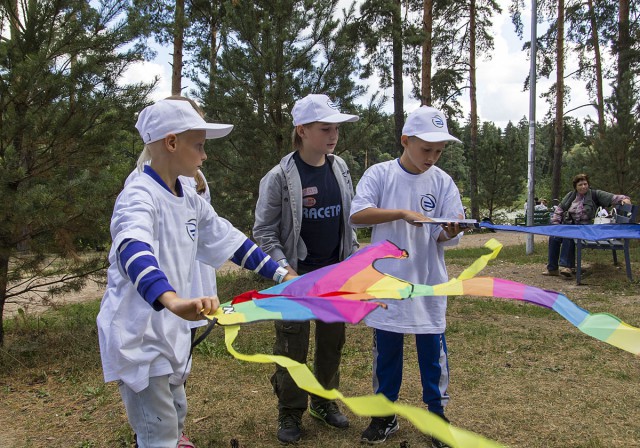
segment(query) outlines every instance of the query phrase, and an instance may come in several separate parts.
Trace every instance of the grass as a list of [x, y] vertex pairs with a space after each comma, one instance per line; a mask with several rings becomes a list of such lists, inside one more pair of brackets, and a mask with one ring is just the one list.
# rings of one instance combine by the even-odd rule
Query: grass
[[[507, 260], [511, 263], [520, 265], [529, 264], [537, 264], [546, 263], [547, 253], [547, 243], [536, 243], [534, 246], [534, 252], [531, 256], [526, 254], [521, 245], [506, 246], [501, 249], [498, 259], [503, 260]], [[487, 248], [477, 247], [466, 248], [447, 250], [447, 262], [450, 263], [468, 265], [479, 257], [488, 253]]]
[[[447, 334], [452, 376], [447, 414], [456, 425], [513, 447], [640, 447], [640, 396], [637, 391], [640, 366], [636, 357], [584, 335], [552, 311], [521, 303], [496, 298], [449, 297]], [[0, 424], [4, 428], [1, 446], [36, 447], [130, 447], [133, 441], [116, 385], [103, 383], [95, 324], [100, 300], [72, 305], [39, 316], [19, 315], [5, 322], [6, 345], [0, 351]], [[241, 447], [278, 447], [275, 437], [277, 403], [269, 381], [274, 366], [239, 362], [225, 351], [223, 329], [217, 329], [194, 351], [194, 368], [186, 387], [190, 407], [187, 422], [188, 434], [197, 447], [230, 447], [235, 440]], [[611, 267], [610, 254], [590, 250], [587, 260], [604, 273], [589, 278], [589, 286], [565, 286], [568, 297], [592, 312], [611, 312], [631, 324], [640, 327], [640, 300], [638, 285], [619, 280], [625, 276]], [[347, 342], [343, 355], [340, 390], [349, 397], [371, 392], [371, 330], [363, 325], [347, 326]], [[345, 431], [329, 430], [305, 415], [303, 422], [306, 432], [301, 447], [358, 447], [359, 436], [369, 420], [349, 413], [352, 427]], [[505, 247], [497, 260], [486, 269], [504, 273], [506, 278], [528, 282], [532, 271], [538, 272], [544, 264], [544, 249], [527, 258], [522, 246]], [[274, 336], [272, 323], [266, 322], [244, 326], [235, 345], [243, 353], [271, 353]], [[413, 338], [405, 338], [405, 370], [400, 402], [421, 406], [421, 391]], [[246, 274], [231, 274], [219, 277], [220, 297], [230, 297], [246, 290], [263, 288], [269, 284]], [[425, 437], [403, 420], [400, 431], [384, 446], [424, 447]], [[461, 249], [447, 251], [447, 260], [453, 275], [487, 250]], [[634, 250], [634, 268], [637, 273], [638, 251]]]

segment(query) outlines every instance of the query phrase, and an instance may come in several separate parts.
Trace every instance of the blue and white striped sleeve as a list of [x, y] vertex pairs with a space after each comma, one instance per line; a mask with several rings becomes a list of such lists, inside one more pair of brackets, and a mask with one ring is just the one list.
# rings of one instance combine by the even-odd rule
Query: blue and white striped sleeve
[[277, 273], [279, 266], [277, 262], [276, 262], [251, 240], [247, 238], [238, 250], [234, 254], [231, 261], [243, 268], [251, 270], [266, 278], [273, 279], [277, 281], [281, 280], [279, 272]]
[[118, 256], [122, 267], [140, 295], [157, 311], [163, 310], [164, 306], [157, 300], [164, 292], [171, 291], [175, 292], [175, 290], [170, 284], [166, 276], [160, 269], [156, 258], [150, 245], [134, 239], [127, 239], [122, 243], [118, 249]]

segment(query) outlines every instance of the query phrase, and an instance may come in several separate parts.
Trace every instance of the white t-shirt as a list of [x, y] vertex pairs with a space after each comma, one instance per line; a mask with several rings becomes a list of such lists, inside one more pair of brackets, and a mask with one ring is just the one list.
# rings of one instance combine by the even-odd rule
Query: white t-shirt
[[[214, 268], [204, 263], [198, 262], [197, 267], [193, 270], [192, 287], [189, 298], [194, 298], [217, 295], [217, 289], [216, 272]], [[179, 176], [180, 181], [184, 187], [190, 187], [196, 190], [197, 184], [194, 178], [185, 176]], [[211, 204], [211, 199], [210, 190], [203, 173], [199, 171], [206, 185], [206, 189], [200, 196], [204, 198], [207, 203]], [[125, 185], [129, 184], [131, 181], [142, 173], [136, 167], [125, 181]], [[197, 328], [208, 324], [206, 320], [190, 321], [191, 328]]]
[[[428, 217], [447, 218], [457, 218], [464, 213], [458, 189], [450, 176], [436, 166], [419, 175], [406, 172], [396, 160], [375, 164], [366, 171], [357, 186], [351, 209], [351, 216], [360, 211], [372, 207], [388, 209], [404, 209], [416, 211]], [[409, 252], [409, 259], [399, 260], [381, 260], [376, 263], [376, 267], [387, 273], [410, 282], [433, 285], [449, 281], [444, 259], [444, 245], [457, 245], [461, 235], [441, 243], [436, 241], [443, 230], [437, 225], [413, 226], [401, 219], [391, 222], [373, 225], [371, 243], [388, 240]], [[444, 333], [446, 325], [446, 295], [399, 300], [384, 300], [389, 309], [378, 308], [365, 318], [365, 323], [374, 328], [400, 333], [429, 334]]]
[[170, 384], [180, 384], [185, 381], [189, 371], [188, 360], [190, 348], [190, 322], [182, 319], [167, 310], [155, 311], [138, 293], [133, 283], [121, 269], [116, 250], [125, 239], [135, 239], [151, 246], [160, 266], [179, 297], [191, 297], [194, 272], [200, 261], [217, 268], [230, 258], [246, 239], [245, 235], [235, 228], [226, 220], [218, 216], [210, 205], [191, 188], [183, 188], [184, 197], [176, 197], [155, 181], [150, 175], [142, 174], [131, 180], [117, 198], [111, 222], [112, 247], [109, 256], [108, 283], [97, 320], [101, 355], [105, 381], [121, 380], [137, 393], [146, 388], [150, 377], [170, 375]]

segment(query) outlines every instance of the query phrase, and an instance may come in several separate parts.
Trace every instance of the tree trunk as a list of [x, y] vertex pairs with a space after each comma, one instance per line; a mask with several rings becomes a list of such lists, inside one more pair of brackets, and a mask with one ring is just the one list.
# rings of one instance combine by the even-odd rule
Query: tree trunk
[[218, 29], [218, 20], [214, 19], [213, 16], [215, 13], [212, 8], [212, 16], [210, 27], [210, 33], [209, 65], [209, 77], [208, 96], [212, 101], [216, 90], [217, 70], [217, 57], [218, 45], [217, 41]]
[[431, 84], [432, 62], [433, 42], [432, 44], [433, 21], [433, 0], [424, 0], [423, 21], [423, 29], [425, 36], [422, 48], [422, 67], [421, 100], [421, 104], [431, 106], [432, 104], [432, 89]]
[[596, 87], [598, 122], [598, 132], [601, 137], [603, 133], [605, 125], [604, 118], [604, 106], [603, 85], [602, 70], [601, 55], [599, 43], [598, 30], [595, 11], [593, 5], [593, 0], [587, 0], [588, 3], [589, 15], [591, 26], [591, 37], [594, 49]]
[[471, 109], [470, 114], [470, 152], [471, 156], [470, 179], [471, 214], [473, 219], [480, 220], [478, 197], [478, 132], [477, 100], [476, 93], [476, 0], [470, 0], [470, 8], [469, 43], [470, 47], [469, 60], [470, 105]]
[[10, 0], [9, 6], [11, 10], [9, 14], [9, 37], [13, 40], [17, 39], [18, 33], [19, 21], [20, 13], [18, 7], [18, 0]]
[[402, 76], [403, 72], [402, 49], [402, 27], [401, 4], [401, 0], [394, 0], [394, 7], [392, 19], [392, 25], [393, 29], [392, 34], [393, 70], [393, 90], [395, 134], [395, 140], [396, 150], [398, 154], [402, 154], [403, 150], [401, 142], [402, 129], [404, 125], [403, 86], [403, 80]]
[[0, 248], [0, 347], [4, 347], [4, 333], [3, 316], [6, 297], [8, 283], [7, 282], [8, 277], [9, 261], [9, 252], [4, 248]]
[[618, 71], [616, 78], [617, 85], [614, 91], [616, 105], [614, 112], [622, 142], [615, 155], [618, 192], [623, 193], [627, 192], [630, 171], [628, 161], [630, 148], [633, 144], [634, 124], [634, 117], [632, 111], [632, 84], [631, 61], [632, 54], [630, 31], [630, 7], [629, 0], [619, 0], [619, 6], [618, 29], [619, 30], [618, 41], [616, 46]]
[[631, 93], [631, 77], [630, 68], [631, 56], [630, 25], [629, 21], [630, 15], [630, 9], [629, 0], [619, 0], [619, 16], [618, 25], [619, 33], [617, 45], [618, 70], [617, 77], [617, 95], [619, 104], [617, 110], [617, 118], [618, 124], [623, 132], [630, 134], [632, 125], [631, 109], [631, 105], [628, 99]]
[[182, 90], [181, 83], [182, 74], [183, 56], [184, 26], [184, 0], [176, 0], [175, 8], [174, 39], [173, 53], [172, 74], [172, 80], [171, 95], [180, 95]]
[[552, 178], [552, 198], [560, 198], [561, 190], [561, 175], [563, 148], [563, 125], [564, 77], [564, 0], [558, 0], [557, 33], [556, 49], [557, 53], [556, 62], [556, 105], [554, 129], [553, 171]]
[[274, 136], [275, 140], [275, 149], [276, 147], [281, 155], [287, 153], [286, 144], [287, 140], [284, 134], [285, 121], [283, 112], [285, 85], [285, 74], [286, 70], [285, 63], [285, 42], [280, 31], [287, 21], [284, 17], [282, 18], [278, 17], [277, 21], [281, 21], [276, 28], [276, 42], [277, 44], [275, 61], [276, 79], [276, 84], [272, 90], [271, 102], [270, 107], [276, 131]]

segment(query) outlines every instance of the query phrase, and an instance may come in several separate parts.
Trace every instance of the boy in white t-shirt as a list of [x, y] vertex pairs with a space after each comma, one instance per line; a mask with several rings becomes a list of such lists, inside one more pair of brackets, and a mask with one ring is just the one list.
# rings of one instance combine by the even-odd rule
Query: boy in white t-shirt
[[116, 200], [111, 222], [112, 247], [109, 255], [108, 284], [97, 319], [101, 357], [105, 381], [117, 381], [131, 426], [136, 434], [138, 447], [193, 447], [182, 435], [187, 408], [184, 384], [190, 369], [191, 321], [201, 320], [219, 307], [219, 299], [214, 296], [191, 298], [193, 274], [200, 261], [217, 268], [229, 259], [268, 278], [281, 282], [289, 274], [226, 220], [218, 216], [212, 207], [190, 187], [183, 188], [178, 176], [194, 177], [205, 159], [204, 140], [223, 137], [231, 131], [232, 125], [207, 123], [187, 101], [161, 100], [141, 111], [136, 126], [150, 156], [150, 164], [144, 166], [143, 173], [127, 184]]
[[[351, 223], [358, 227], [373, 226], [371, 242], [389, 240], [410, 253], [410, 262], [379, 262], [378, 266], [387, 273], [416, 283], [435, 284], [447, 282], [448, 276], [444, 260], [444, 246], [458, 244], [461, 230], [458, 223], [449, 223], [442, 225], [424, 225], [414, 222], [431, 218], [462, 218], [464, 213], [459, 192], [451, 177], [435, 165], [443, 152], [446, 142], [459, 140], [449, 134], [444, 114], [436, 109], [424, 105], [409, 115], [404, 126], [401, 141], [404, 151], [399, 159], [374, 165], [366, 171], [357, 186], [351, 209]], [[415, 334], [423, 392], [423, 399], [430, 411], [444, 418], [444, 408], [449, 398], [447, 391], [449, 376], [445, 335], [446, 297], [438, 296], [399, 301], [387, 300], [388, 309], [377, 309], [364, 320], [373, 330], [373, 387], [375, 393], [382, 393], [391, 401], [397, 401], [402, 380], [404, 333]], [[399, 429], [397, 418], [393, 416], [374, 417], [362, 436], [362, 442], [381, 443]], [[433, 447], [445, 447], [442, 442], [432, 438]]]

